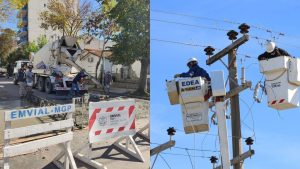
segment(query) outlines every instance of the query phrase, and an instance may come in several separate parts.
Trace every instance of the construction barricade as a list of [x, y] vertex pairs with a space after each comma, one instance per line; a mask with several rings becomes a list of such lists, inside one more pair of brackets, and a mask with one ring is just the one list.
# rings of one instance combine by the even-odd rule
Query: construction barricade
[[[89, 105], [89, 141], [89, 151], [91, 151], [92, 144], [105, 141], [114, 138], [118, 138], [113, 144], [121, 150], [125, 152], [140, 161], [144, 162], [144, 159], [133, 138], [136, 133], [135, 120], [135, 103], [134, 99], [125, 99], [123, 100], [118, 100], [95, 102], [90, 102]], [[76, 158], [96, 168], [106, 168], [105, 166], [93, 160], [89, 157], [79, 152], [75, 154], [75, 158]], [[133, 149], [130, 148], [130, 144], [131, 146]], [[125, 142], [123, 145], [123, 140]]]
[[[15, 156], [34, 152], [41, 148], [55, 145], [60, 144], [64, 147], [62, 152], [57, 157], [64, 157], [65, 160], [63, 165], [57, 161], [54, 161], [56, 165], [60, 168], [69, 168], [70, 165], [72, 169], [77, 169], [71, 150], [71, 142], [73, 138], [73, 131], [72, 133], [73, 121], [72, 114], [75, 110], [74, 104], [66, 104], [60, 105], [34, 108], [13, 110], [5, 111], [5, 119], [4, 142], [3, 152], [4, 164], [4, 169], [9, 169], [9, 158]], [[59, 114], [67, 114], [66, 119], [58, 121], [28, 126], [17, 128], [11, 128], [11, 122], [13, 121], [46, 116], [53, 115], [57, 115]], [[30, 136], [47, 132], [55, 131], [56, 130], [65, 130], [65, 133], [50, 137], [36, 140], [28, 142], [11, 145], [10, 143], [11, 139], [12, 139]], [[55, 158], [55, 160], [59, 160], [61, 158]]]

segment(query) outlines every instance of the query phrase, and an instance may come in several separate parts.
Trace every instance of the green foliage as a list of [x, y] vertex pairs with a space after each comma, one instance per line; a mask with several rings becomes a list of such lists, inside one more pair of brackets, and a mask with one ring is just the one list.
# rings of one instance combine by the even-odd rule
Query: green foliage
[[9, 2], [5, 0], [0, 0], [0, 22], [2, 22], [6, 21], [11, 11], [11, 8]]
[[97, 0], [101, 5], [97, 12], [93, 12], [88, 21], [84, 27], [88, 34], [92, 36], [96, 36], [99, 39], [103, 40], [102, 47], [103, 51], [102, 49], [98, 62], [97, 60], [96, 68], [95, 72], [96, 72], [95, 76], [98, 78], [100, 79], [102, 74], [103, 77], [104, 70], [103, 73], [98, 77], [98, 70], [100, 65], [101, 59], [102, 59], [105, 52], [106, 46], [106, 45], [111, 39], [113, 35], [118, 29], [114, 20], [114, 19], [110, 18], [109, 13], [113, 8], [116, 4], [116, 0]]
[[15, 61], [24, 59], [28, 59], [28, 55], [25, 54], [28, 52], [25, 52], [25, 47], [22, 47], [18, 48], [14, 51], [10, 53], [5, 63], [7, 64], [8, 63], [15, 63]]
[[138, 59], [141, 63], [140, 80], [138, 88], [134, 94], [139, 95], [149, 95], [147, 92], [147, 78], [148, 70], [150, 62], [150, 35], [149, 28], [150, 24], [149, 5], [150, 0], [122, 0], [124, 1], [119, 1], [117, 5], [112, 9], [110, 13], [110, 17], [115, 19], [117, 24], [120, 28], [120, 32], [113, 35], [112, 41], [116, 43], [110, 48], [113, 54], [112, 61], [117, 64], [130, 65]]
[[41, 12], [40, 17], [42, 21], [41, 28], [43, 28], [47, 30], [50, 28], [53, 30], [58, 30], [62, 32], [64, 34], [68, 36], [77, 36], [78, 32], [81, 30], [86, 17], [88, 14], [90, 10], [90, 4], [86, 2], [83, 2], [80, 7], [80, 8], [77, 9], [74, 4], [75, 4], [75, 0], [50, 0], [48, 5], [47, 6], [48, 10], [46, 11]]
[[45, 35], [40, 35], [42, 36], [38, 37], [37, 42], [34, 41], [29, 43], [26, 45], [20, 47], [15, 50], [9, 54], [5, 62], [6, 63], [13, 63], [18, 60], [25, 59], [29, 59], [29, 55], [32, 51], [34, 53], [40, 50], [43, 46], [47, 44], [47, 40]]
[[10, 52], [16, 47], [15, 38], [16, 33], [12, 30], [8, 28], [3, 30], [2, 29], [0, 36], [0, 41], [2, 45], [0, 45], [0, 55], [1, 61], [3, 61], [5, 62]]
[[97, 3], [98, 1], [101, 5], [102, 13], [105, 14], [109, 14], [112, 9], [117, 5], [117, 0], [97, 0]]
[[30, 0], [8, 0], [8, 1], [10, 4], [11, 8], [15, 9], [19, 9], [23, 8], [27, 3], [28, 5], [28, 1]]
[[111, 48], [113, 54], [113, 62], [115, 63], [128, 65], [132, 64], [135, 60], [142, 60], [144, 59], [149, 60], [150, 45], [149, 22], [149, 0], [127, 0], [125, 1], [120, 1], [116, 6], [110, 13], [110, 16], [115, 19], [117, 23], [121, 30], [117, 35], [116, 33], [112, 39], [116, 44]]
[[46, 45], [48, 43], [48, 39], [47, 41], [46, 35], [40, 35], [42, 36], [38, 37], [37, 41], [37, 45], [40, 50], [44, 45]]

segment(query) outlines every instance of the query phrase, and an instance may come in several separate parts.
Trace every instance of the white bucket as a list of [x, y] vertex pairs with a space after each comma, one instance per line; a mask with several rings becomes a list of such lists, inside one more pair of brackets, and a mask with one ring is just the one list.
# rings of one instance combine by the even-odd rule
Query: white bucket
[[169, 98], [170, 104], [173, 105], [179, 104], [178, 86], [177, 86], [178, 84], [179, 83], [174, 80], [170, 81], [167, 81], [166, 84], [167, 89]]
[[[298, 86], [294, 84], [289, 82], [288, 72], [289, 70], [289, 62], [291, 58], [289, 57], [283, 56], [282, 56], [274, 58], [260, 61], [260, 69], [261, 71], [264, 75], [266, 80], [265, 82], [265, 86], [267, 94], [268, 100], [268, 106], [275, 109], [280, 110], [286, 110], [284, 109], [294, 108], [299, 106], [299, 91]], [[297, 78], [293, 78], [296, 79], [297, 82]]]
[[205, 100], [204, 96], [208, 93], [208, 86], [206, 82], [200, 77], [196, 77], [192, 78], [184, 78], [179, 80], [179, 94], [180, 99], [179, 99], [181, 103], [204, 102]]
[[184, 130], [186, 134], [193, 133], [208, 131], [209, 129], [209, 120], [208, 116], [209, 110], [209, 103], [207, 102], [197, 102], [193, 103], [181, 104], [183, 122], [184, 126]]

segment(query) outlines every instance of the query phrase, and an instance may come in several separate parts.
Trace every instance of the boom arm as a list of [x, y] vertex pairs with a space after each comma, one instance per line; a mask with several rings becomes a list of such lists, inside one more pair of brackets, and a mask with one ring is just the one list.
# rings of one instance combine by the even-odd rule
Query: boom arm
[[[76, 69], [80, 71], [84, 70], [84, 69], [74, 62], [72, 60], [64, 58], [61, 58], [60, 60], [61, 62], [70, 66], [72, 66], [76, 68]], [[97, 85], [101, 85], [101, 83], [94, 77], [90, 74], [86, 72], [85, 72], [91, 79], [93, 83], [95, 83]]]

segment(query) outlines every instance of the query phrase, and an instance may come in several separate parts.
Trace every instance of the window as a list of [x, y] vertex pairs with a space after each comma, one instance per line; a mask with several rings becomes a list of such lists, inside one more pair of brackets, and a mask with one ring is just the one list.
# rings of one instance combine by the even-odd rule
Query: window
[[94, 58], [93, 57], [89, 57], [88, 60], [88, 62], [93, 62], [94, 60]]

